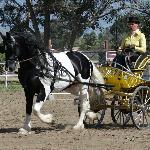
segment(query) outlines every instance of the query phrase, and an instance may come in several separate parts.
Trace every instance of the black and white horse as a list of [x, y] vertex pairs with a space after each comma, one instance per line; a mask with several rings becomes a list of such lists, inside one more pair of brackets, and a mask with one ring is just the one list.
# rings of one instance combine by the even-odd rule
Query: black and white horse
[[[71, 93], [79, 96], [80, 104], [80, 115], [79, 119], [77, 123], [74, 127], [74, 129], [81, 129], [85, 127], [83, 122], [86, 114], [90, 109], [88, 89], [88, 84], [83, 84], [91, 81], [94, 83], [105, 84], [102, 76], [95, 66], [86, 56], [79, 52], [62, 52], [58, 53], [44, 52], [38, 45], [33, 35], [26, 33], [19, 33], [13, 36], [7, 33], [6, 36], [1, 35], [4, 41], [5, 46], [6, 60], [7, 68], [12, 71], [15, 69], [14, 65], [16, 60], [18, 60], [20, 66], [18, 70], [18, 77], [21, 84], [24, 89], [26, 100], [26, 115], [23, 127], [19, 129], [19, 132], [23, 134], [27, 133], [31, 131], [31, 120], [32, 106], [33, 108], [33, 112], [42, 122], [49, 123], [53, 122], [53, 118], [52, 114], [45, 114], [41, 113], [41, 109], [48, 96], [53, 90], [53, 89], [57, 89], [61, 91], [66, 90]], [[33, 107], [33, 99], [36, 93], [37, 96], [36, 101]]]

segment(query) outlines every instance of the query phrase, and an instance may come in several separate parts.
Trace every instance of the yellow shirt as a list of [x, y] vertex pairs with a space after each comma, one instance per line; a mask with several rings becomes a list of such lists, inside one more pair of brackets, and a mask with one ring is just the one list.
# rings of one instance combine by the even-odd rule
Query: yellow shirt
[[138, 29], [133, 33], [133, 35], [130, 34], [132, 33], [128, 33], [124, 38], [122, 41], [122, 43], [120, 49], [124, 49], [129, 46], [134, 46], [136, 51], [139, 52], [143, 53], [146, 52], [146, 39], [144, 34]]

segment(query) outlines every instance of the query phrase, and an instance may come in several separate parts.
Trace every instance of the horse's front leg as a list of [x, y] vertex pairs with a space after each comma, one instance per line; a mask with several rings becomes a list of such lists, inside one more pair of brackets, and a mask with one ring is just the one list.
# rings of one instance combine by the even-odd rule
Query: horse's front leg
[[52, 114], [43, 114], [41, 113], [41, 109], [48, 96], [50, 92], [50, 86], [46, 86], [40, 90], [40, 92], [37, 97], [36, 102], [33, 109], [34, 114], [43, 122], [46, 123], [52, 123], [53, 122], [53, 118]]
[[85, 118], [86, 113], [89, 109], [90, 111], [90, 104], [89, 99], [88, 86], [86, 85], [81, 85], [80, 94], [80, 98], [79, 96], [80, 102], [80, 117], [78, 122], [74, 127], [74, 129], [83, 129], [84, 127], [84, 123], [83, 122]]
[[19, 129], [19, 133], [23, 134], [27, 134], [30, 133], [31, 129], [31, 117], [33, 102], [34, 92], [33, 92], [30, 90], [28, 90], [24, 89], [25, 93], [26, 101], [26, 115], [24, 123], [22, 128]]

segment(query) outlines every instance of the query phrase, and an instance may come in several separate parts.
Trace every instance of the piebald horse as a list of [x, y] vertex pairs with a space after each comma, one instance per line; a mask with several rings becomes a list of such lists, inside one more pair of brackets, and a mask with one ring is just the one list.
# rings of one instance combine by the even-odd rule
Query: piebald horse
[[[41, 113], [41, 109], [49, 94], [55, 89], [60, 91], [65, 90], [70, 93], [79, 96], [80, 110], [80, 115], [79, 119], [77, 123], [74, 127], [74, 129], [84, 129], [84, 120], [86, 113], [90, 110], [89, 95], [88, 91], [89, 85], [85, 83], [90, 83], [90, 82], [98, 84], [104, 84], [104, 81], [102, 75], [95, 66], [89, 58], [80, 52], [75, 51], [73, 52], [68, 51], [55, 53], [52, 53], [48, 51], [44, 51], [39, 44], [35, 39], [33, 35], [29, 33], [18, 33], [12, 36], [10, 33], [6, 33], [6, 36], [1, 34], [5, 48], [6, 60], [6, 68], [10, 71], [14, 71], [16, 62], [17, 61], [19, 62], [18, 75], [19, 80], [24, 90], [26, 99], [26, 115], [25, 120], [23, 124], [23, 127], [18, 130], [22, 134], [28, 134], [31, 130], [31, 118], [32, 108], [34, 114], [44, 123], [53, 123], [53, 118], [52, 114], [45, 114]], [[33, 107], [33, 99], [37, 94], [35, 103]]]

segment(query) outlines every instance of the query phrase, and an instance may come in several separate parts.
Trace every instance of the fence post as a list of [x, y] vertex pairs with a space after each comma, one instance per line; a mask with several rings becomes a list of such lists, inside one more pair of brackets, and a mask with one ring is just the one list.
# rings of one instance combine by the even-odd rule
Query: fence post
[[5, 85], [6, 89], [8, 86], [8, 82], [7, 71], [5, 71]]

